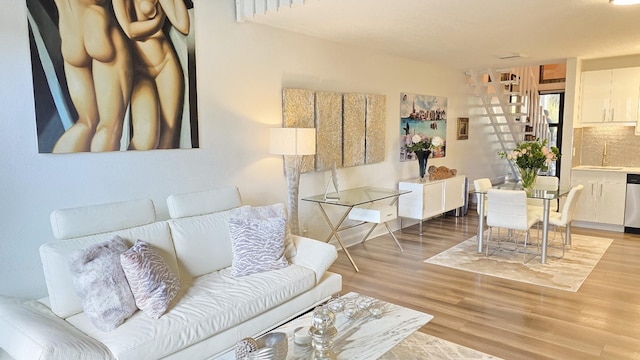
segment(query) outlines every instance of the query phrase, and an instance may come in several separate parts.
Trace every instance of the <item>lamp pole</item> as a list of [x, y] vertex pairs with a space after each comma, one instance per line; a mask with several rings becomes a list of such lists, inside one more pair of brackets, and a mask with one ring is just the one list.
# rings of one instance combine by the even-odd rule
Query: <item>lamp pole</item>
[[273, 154], [284, 155], [284, 161], [285, 173], [288, 189], [288, 204], [289, 222], [291, 230], [293, 234], [300, 235], [299, 229], [298, 210], [298, 199], [300, 174], [304, 155], [311, 155], [315, 154], [316, 148], [316, 132], [314, 128], [272, 128], [270, 135], [270, 152]]

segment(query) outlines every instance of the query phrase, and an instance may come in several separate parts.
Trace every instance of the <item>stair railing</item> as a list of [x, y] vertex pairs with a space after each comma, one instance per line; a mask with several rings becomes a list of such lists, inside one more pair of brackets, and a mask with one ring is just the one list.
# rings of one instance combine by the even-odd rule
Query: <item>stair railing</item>
[[[484, 114], [488, 119], [502, 151], [511, 152], [517, 143], [527, 140], [542, 139], [549, 139], [550, 135], [548, 126], [541, 107], [539, 105], [540, 97], [534, 70], [538, 67], [516, 67], [504, 69], [491, 69], [480, 71], [469, 71], [470, 83], [474, 89], [474, 93], [480, 100], [480, 107], [484, 109]], [[512, 162], [508, 162], [513, 175], [519, 178], [519, 173]]]

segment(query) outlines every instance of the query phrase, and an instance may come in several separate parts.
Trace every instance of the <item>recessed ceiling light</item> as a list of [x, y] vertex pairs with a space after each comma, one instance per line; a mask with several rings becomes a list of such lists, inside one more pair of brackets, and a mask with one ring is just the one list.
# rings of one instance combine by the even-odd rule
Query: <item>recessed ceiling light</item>
[[633, 5], [640, 4], [640, 0], [610, 0], [610, 3], [614, 5]]

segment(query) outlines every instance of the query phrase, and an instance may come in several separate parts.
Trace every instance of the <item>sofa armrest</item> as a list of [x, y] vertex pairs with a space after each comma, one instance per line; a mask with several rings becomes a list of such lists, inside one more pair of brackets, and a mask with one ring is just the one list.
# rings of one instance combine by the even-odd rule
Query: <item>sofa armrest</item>
[[292, 257], [290, 260], [291, 263], [307, 267], [313, 270], [316, 274], [316, 283], [318, 283], [326, 271], [333, 263], [337, 258], [337, 250], [333, 245], [316, 240], [296, 235], [292, 235], [297, 252], [296, 256]]
[[85, 334], [54, 314], [43, 304], [35, 300], [29, 300], [0, 296], [0, 347], [12, 357], [17, 360], [30, 359], [58, 359], [63, 360], [78, 359], [113, 359], [112, 354], [103, 344]]

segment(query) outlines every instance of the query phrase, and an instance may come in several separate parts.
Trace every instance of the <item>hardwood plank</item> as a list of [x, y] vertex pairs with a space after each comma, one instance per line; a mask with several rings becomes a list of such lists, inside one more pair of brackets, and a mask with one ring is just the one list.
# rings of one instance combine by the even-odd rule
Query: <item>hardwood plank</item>
[[640, 359], [640, 235], [619, 233], [573, 227], [573, 233], [610, 238], [614, 241], [577, 293], [573, 293], [424, 263], [425, 259], [441, 252], [475, 235], [478, 218], [474, 209], [470, 209], [466, 217], [441, 216], [423, 223], [423, 236], [418, 235], [418, 224], [395, 232], [405, 251], [400, 253], [389, 235], [383, 235], [353, 246], [349, 249], [361, 271], [357, 274], [342, 252], [330, 270], [343, 275], [343, 293], [355, 291], [434, 315], [434, 319], [419, 331], [506, 359]]

